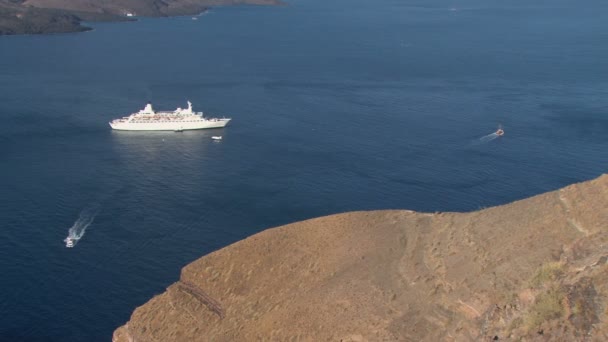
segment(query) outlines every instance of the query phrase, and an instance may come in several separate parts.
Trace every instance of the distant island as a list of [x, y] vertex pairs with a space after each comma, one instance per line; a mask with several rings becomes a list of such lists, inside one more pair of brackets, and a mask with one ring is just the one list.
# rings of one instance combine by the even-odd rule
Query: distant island
[[605, 341], [608, 334], [608, 174], [596, 179], [509, 204], [468, 213], [421, 213], [405, 210], [353, 212], [312, 219], [264, 231], [205, 256], [184, 267], [178, 281], [135, 311], [127, 323], [114, 332], [113, 342], [145, 341], [522, 341]]
[[263, 5], [279, 5], [281, 0], [126, 0], [109, 0], [105, 1], [91, 0], [0, 0], [0, 35], [61, 33], [86, 31], [91, 29], [81, 24], [85, 21], [122, 21], [131, 20], [135, 17], [159, 17], [198, 14], [213, 6], [246, 4]]

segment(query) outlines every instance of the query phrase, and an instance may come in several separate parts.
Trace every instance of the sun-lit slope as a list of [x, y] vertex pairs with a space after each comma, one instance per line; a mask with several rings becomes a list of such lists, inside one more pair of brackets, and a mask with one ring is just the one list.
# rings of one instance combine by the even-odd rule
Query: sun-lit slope
[[255, 341], [259, 340], [362, 341], [457, 341], [505, 339], [525, 336], [533, 340], [603, 340], [607, 339], [608, 269], [608, 174], [597, 179], [506, 205], [469, 213], [419, 213], [403, 210], [355, 212], [313, 219], [267, 230], [203, 257], [183, 268], [179, 281], [135, 311], [128, 323], [116, 330], [113, 341]]

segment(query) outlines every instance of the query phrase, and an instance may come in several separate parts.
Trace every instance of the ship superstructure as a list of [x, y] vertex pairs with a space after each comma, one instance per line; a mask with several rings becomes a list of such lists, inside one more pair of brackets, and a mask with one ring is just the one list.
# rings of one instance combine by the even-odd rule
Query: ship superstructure
[[118, 130], [149, 131], [178, 131], [214, 128], [221, 128], [226, 126], [231, 119], [229, 118], [207, 118], [203, 117], [203, 112], [194, 112], [192, 108], [192, 104], [189, 100], [187, 109], [178, 108], [173, 111], [162, 111], [156, 112], [149, 102], [144, 109], [125, 117], [108, 122], [113, 129]]

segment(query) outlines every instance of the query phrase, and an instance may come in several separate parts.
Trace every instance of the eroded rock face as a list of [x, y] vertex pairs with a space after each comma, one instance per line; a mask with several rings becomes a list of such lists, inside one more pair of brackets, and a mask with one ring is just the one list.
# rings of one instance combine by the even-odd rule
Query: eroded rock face
[[116, 330], [113, 341], [249, 341], [253, 340], [364, 341], [471, 341], [516, 339], [569, 341], [582, 340], [608, 340], [607, 312], [608, 280], [608, 174], [597, 179], [506, 205], [470, 213], [442, 213], [430, 214], [401, 211], [353, 212], [314, 219], [267, 230], [208, 255], [184, 267], [179, 281], [135, 311], [128, 323]]

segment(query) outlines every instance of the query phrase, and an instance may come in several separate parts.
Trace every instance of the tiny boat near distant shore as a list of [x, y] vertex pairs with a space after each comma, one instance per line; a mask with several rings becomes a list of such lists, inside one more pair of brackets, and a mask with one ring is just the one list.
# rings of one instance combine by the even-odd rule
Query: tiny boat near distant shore
[[222, 136], [212, 136], [212, 138], [211, 136], [212, 140], [218, 141], [222, 140]]

